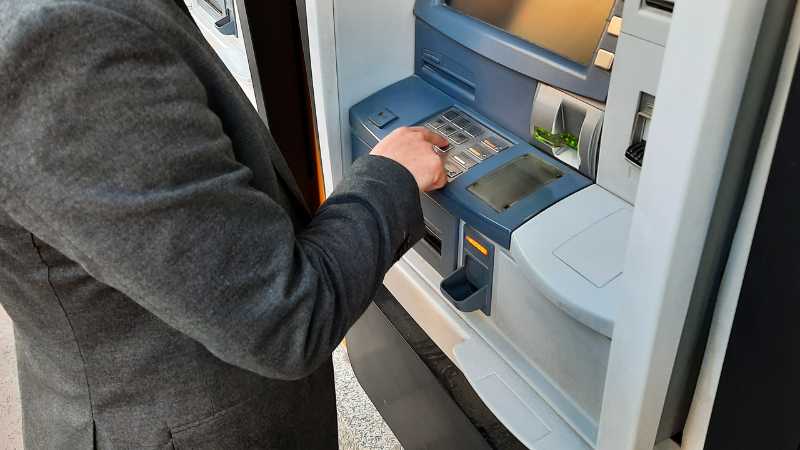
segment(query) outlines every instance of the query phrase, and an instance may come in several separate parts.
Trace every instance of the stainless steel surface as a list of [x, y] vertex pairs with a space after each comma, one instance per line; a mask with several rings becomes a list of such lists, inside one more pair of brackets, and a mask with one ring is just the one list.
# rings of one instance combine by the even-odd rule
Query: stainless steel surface
[[464, 173], [484, 160], [509, 147], [510, 143], [458, 108], [451, 108], [444, 112], [434, 116], [423, 122], [428, 128], [448, 138], [450, 144], [446, 149], [436, 148], [439, 152], [447, 155], [445, 159], [445, 168], [449, 179], [453, 179]]

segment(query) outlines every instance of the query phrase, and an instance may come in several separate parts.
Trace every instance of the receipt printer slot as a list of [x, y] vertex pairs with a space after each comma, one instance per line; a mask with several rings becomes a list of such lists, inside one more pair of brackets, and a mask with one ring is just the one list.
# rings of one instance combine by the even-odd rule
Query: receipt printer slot
[[441, 256], [442, 252], [442, 241], [438, 233], [433, 230], [432, 226], [426, 223], [425, 226], [425, 233], [423, 237], [423, 241], [437, 254]]
[[424, 258], [440, 275], [445, 276], [453, 272], [456, 267], [458, 251], [458, 234], [459, 224], [456, 218], [425, 194], [421, 194], [421, 202], [425, 223], [425, 230], [422, 240], [414, 247], [418, 254]]
[[479, 310], [490, 316], [493, 272], [493, 247], [489, 242], [469, 227], [464, 226], [463, 255], [460, 266], [456, 271], [444, 279], [441, 283], [441, 292], [460, 310], [466, 312]]

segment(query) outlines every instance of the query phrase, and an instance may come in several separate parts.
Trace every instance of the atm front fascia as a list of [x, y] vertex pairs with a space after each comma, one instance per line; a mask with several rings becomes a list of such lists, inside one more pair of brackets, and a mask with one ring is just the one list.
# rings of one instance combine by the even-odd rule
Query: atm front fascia
[[[621, 33], [623, 15], [639, 9], [638, 3], [609, 2], [605, 24], [589, 63], [582, 64], [451, 8], [443, 0], [417, 0], [414, 7], [413, 74], [368, 95], [348, 110], [352, 160], [368, 153], [382, 139], [398, 127], [423, 126], [449, 138], [450, 147], [440, 149], [450, 181], [445, 188], [421, 196], [427, 236], [403, 258], [414, 273], [407, 276], [420, 285], [434, 286], [440, 295], [431, 308], [449, 308], [489, 345], [477, 346], [472, 339], [445, 350], [486, 405], [518, 440], [528, 448], [567, 450], [596, 447], [610, 353], [617, 314], [625, 297], [623, 271], [634, 212], [635, 195], [661, 68], [667, 29], [659, 42]], [[656, 439], [662, 442], [682, 430], [694, 381], [689, 363], [702, 350], [703, 342], [682, 345], [674, 370], [685, 375], [672, 381]], [[385, 283], [392, 293], [418, 289], [402, 285], [390, 274]], [[546, 2], [509, 1], [521, 8]], [[365, 336], [357, 322], [352, 335]], [[686, 320], [700, 328], [704, 320]], [[666, 13], [656, 18], [669, 23]]]
[[[527, 404], [530, 414], [515, 418], [504, 417], [503, 422], [523, 444], [535, 449], [545, 439], [560, 449], [588, 449], [596, 440], [605, 376], [619, 293], [627, 235], [632, 215], [632, 205], [594, 184], [603, 114], [612, 72], [591, 63], [584, 66], [459, 12], [438, 0], [418, 0], [415, 9], [415, 74], [369, 96], [349, 110], [353, 160], [367, 153], [383, 138], [401, 126], [424, 126], [449, 138], [450, 146], [441, 150], [450, 179], [445, 189], [421, 195], [427, 235], [414, 249], [420, 264], [433, 268], [427, 281], [438, 285], [443, 298], [458, 310], [473, 327], [508, 344], [503, 355], [511, 369], [524, 373], [527, 390], [510, 389], [509, 396], [526, 395], [537, 400]], [[616, 51], [617, 37], [606, 31], [610, 23], [622, 16], [622, 2], [610, 3], [593, 55]], [[467, 378], [476, 383], [482, 378], [468, 369], [471, 358], [482, 358], [475, 349], [461, 348], [455, 351]], [[508, 385], [509, 378], [498, 375], [499, 386]], [[490, 407], [497, 399], [483, 398]]]

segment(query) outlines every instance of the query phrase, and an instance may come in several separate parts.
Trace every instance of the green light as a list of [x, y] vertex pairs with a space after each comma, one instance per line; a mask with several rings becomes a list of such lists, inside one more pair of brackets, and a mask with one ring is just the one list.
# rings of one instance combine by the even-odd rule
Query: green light
[[533, 138], [551, 147], [557, 148], [566, 146], [577, 150], [578, 146], [578, 138], [572, 134], [567, 132], [561, 133], [552, 133], [547, 129], [540, 127], [535, 127]]

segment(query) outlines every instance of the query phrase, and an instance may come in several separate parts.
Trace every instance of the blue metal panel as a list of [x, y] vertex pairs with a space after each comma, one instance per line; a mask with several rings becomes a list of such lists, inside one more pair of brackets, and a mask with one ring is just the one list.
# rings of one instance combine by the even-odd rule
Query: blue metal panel
[[[350, 122], [354, 136], [365, 144], [353, 147], [353, 159], [363, 155], [381, 139], [398, 127], [415, 125], [438, 112], [454, 106], [461, 109], [512, 143], [512, 147], [481, 163], [456, 179], [443, 189], [428, 194], [434, 201], [496, 243], [506, 248], [510, 247], [512, 232], [528, 220], [558, 201], [591, 184], [590, 180], [565, 164], [533, 147], [510, 131], [463, 103], [435, 88], [418, 76], [411, 76], [382, 90], [350, 109]], [[503, 212], [496, 211], [467, 190], [469, 186], [482, 177], [525, 154], [530, 154], [546, 161], [563, 172], [564, 176], [543, 187], [519, 201]], [[378, 128], [369, 119], [374, 113], [389, 109], [397, 118], [383, 128]]]
[[[415, 11], [417, 18], [444, 35], [478, 54], [486, 56], [499, 64], [531, 78], [575, 93], [601, 101], [606, 101], [611, 73], [591, 65], [587, 66], [581, 65], [492, 26], [462, 14], [446, 6], [443, 0], [416, 0]], [[617, 39], [602, 39], [599, 47], [614, 52]]]
[[537, 85], [535, 80], [512, 70], [468, 49], [421, 21], [416, 22], [416, 40], [415, 73], [456, 100], [468, 106], [510, 130], [518, 136], [530, 139], [530, 122], [533, 100]]

